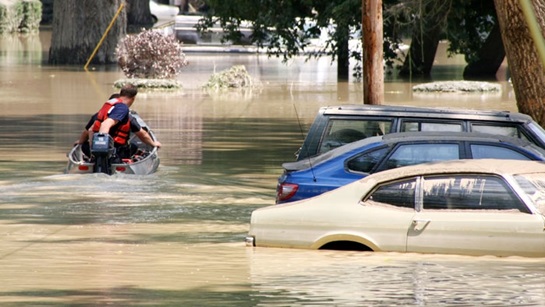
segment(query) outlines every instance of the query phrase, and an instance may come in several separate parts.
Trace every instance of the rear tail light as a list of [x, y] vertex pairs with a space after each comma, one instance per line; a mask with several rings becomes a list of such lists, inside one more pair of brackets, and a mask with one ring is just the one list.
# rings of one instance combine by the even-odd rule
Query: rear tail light
[[292, 197], [294, 196], [298, 189], [298, 185], [297, 184], [287, 183], [279, 183], [277, 186], [277, 190], [276, 203], [284, 202], [288, 200]]

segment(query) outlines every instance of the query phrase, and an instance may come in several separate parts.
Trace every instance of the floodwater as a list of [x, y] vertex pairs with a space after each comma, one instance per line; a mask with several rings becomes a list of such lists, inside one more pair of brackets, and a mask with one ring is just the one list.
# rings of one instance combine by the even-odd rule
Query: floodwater
[[[141, 92], [133, 106], [151, 126], [164, 146], [160, 151], [161, 164], [157, 173], [147, 176], [63, 175], [67, 153], [89, 117], [113, 91], [112, 82], [124, 77], [116, 67], [92, 68], [87, 72], [80, 67], [53, 67], [45, 65], [50, 36], [45, 32], [38, 35], [0, 37], [0, 236], [0, 304], [14, 306], [45, 305], [50, 306], [149, 305], [204, 306], [433, 306], [441, 305], [545, 306], [545, 259], [321, 251], [245, 247], [243, 243], [252, 209], [274, 204], [274, 190], [281, 163], [292, 159], [319, 106], [347, 103], [362, 103], [361, 83], [349, 82], [337, 86], [334, 67], [325, 59], [306, 62], [301, 57], [286, 63], [257, 54], [186, 53], [190, 64], [179, 78], [185, 89], [174, 92]], [[390, 104], [496, 109], [517, 111], [512, 90], [507, 82], [502, 82], [502, 94], [475, 94], [415, 95], [409, 89], [420, 81], [403, 81], [388, 77], [385, 84], [386, 101]], [[200, 89], [212, 72], [244, 64], [252, 76], [262, 83], [262, 89], [207, 93]], [[459, 79], [464, 63], [460, 57], [448, 58], [439, 57], [433, 76], [434, 80]]]

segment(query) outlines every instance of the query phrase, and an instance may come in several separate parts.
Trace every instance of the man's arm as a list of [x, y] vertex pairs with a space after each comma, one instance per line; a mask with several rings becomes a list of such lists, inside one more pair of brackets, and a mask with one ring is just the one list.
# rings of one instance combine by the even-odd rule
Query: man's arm
[[116, 124], [117, 124], [118, 121], [111, 118], [106, 118], [101, 124], [100, 128], [99, 133], [103, 133], [108, 134], [110, 130], [110, 128]]
[[83, 130], [79, 138], [74, 144], [75, 145], [80, 145], [84, 143], [88, 140], [88, 136], [89, 136], [88, 130]]
[[161, 143], [152, 139], [148, 132], [143, 129], [141, 129], [137, 132], [134, 133], [139, 137], [139, 139], [146, 144], [151, 146], [160, 148], [161, 147]]

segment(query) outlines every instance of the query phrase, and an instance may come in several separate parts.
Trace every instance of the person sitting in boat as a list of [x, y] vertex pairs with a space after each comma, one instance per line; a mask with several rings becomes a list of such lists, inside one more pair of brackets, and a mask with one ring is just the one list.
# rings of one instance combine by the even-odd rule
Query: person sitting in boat
[[[159, 148], [163, 145], [158, 141], [153, 140], [150, 135], [145, 129], [141, 127], [136, 118], [129, 114], [129, 118], [130, 132], [134, 133], [141, 141], [150, 146]], [[93, 129], [91, 129], [97, 120], [98, 113], [97, 111], [90, 119], [85, 127], [84, 131], [81, 134], [79, 139], [75, 142], [74, 146], [78, 145], [82, 145], [82, 151], [86, 156], [91, 157], [89, 140], [89, 136]], [[133, 144], [129, 144], [126, 146], [116, 148], [116, 154], [119, 158], [124, 159], [130, 158], [135, 154], [137, 150], [137, 146]], [[119, 98], [121, 94], [112, 94], [109, 99], [109, 101]]]
[[124, 148], [128, 146], [128, 141], [130, 133], [130, 120], [129, 116], [130, 112], [130, 108], [134, 102], [138, 91], [136, 85], [128, 84], [121, 88], [119, 97], [106, 101], [98, 112], [97, 118], [91, 128], [89, 135], [89, 139], [92, 140], [93, 133], [109, 133], [113, 139], [116, 150], [119, 153], [131, 150]]

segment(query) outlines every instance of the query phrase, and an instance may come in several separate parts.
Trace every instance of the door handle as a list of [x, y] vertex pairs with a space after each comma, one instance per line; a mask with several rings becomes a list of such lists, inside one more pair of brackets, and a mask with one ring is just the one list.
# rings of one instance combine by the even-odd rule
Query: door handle
[[414, 230], [418, 231], [422, 231], [431, 221], [432, 220], [422, 219], [414, 219], [412, 222]]

